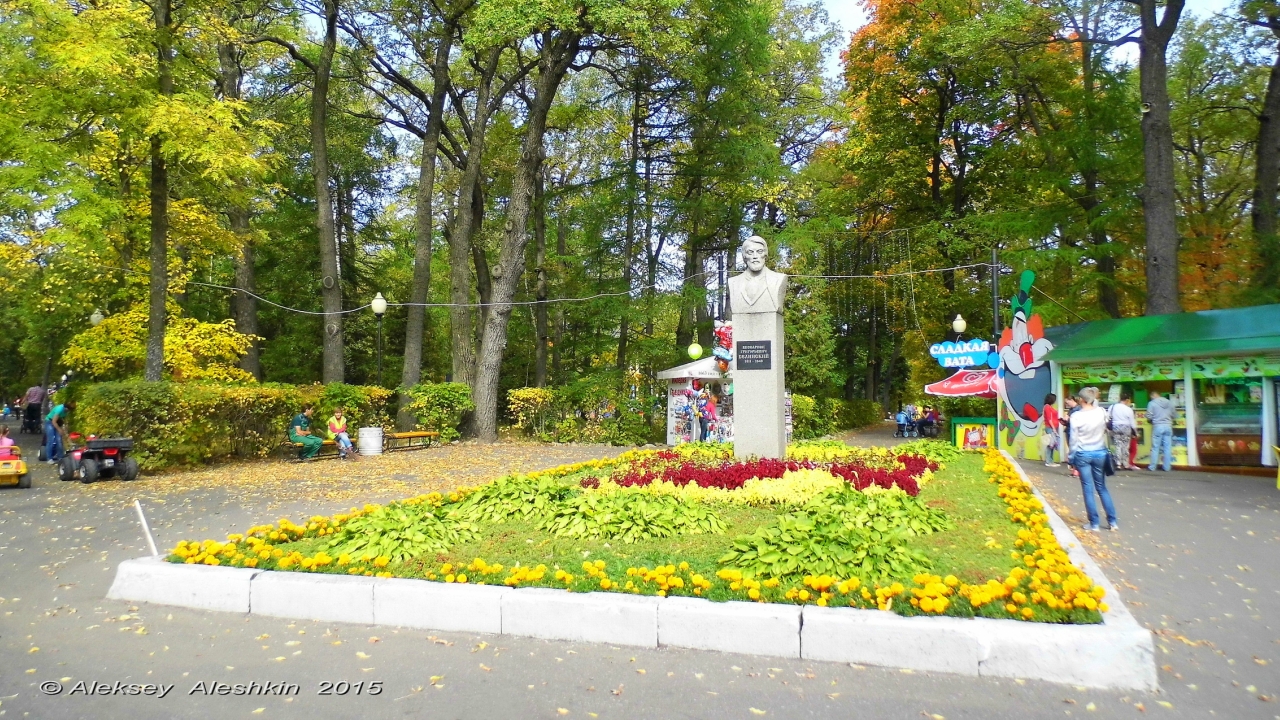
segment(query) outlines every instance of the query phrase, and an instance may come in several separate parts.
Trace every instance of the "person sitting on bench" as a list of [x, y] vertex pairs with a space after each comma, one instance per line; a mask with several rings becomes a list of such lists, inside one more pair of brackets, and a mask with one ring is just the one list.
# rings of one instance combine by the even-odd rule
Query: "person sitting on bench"
[[323, 439], [310, 432], [310, 418], [314, 410], [312, 406], [306, 406], [302, 412], [294, 417], [290, 423], [289, 432], [290, 442], [303, 444], [299, 454], [299, 459], [309, 459], [315, 457], [319, 452], [323, 443]]
[[359, 455], [356, 451], [349, 437], [347, 430], [347, 423], [342, 406], [338, 406], [327, 422], [330, 438], [337, 443], [340, 456], [345, 459], [350, 455], [355, 459], [359, 459]]

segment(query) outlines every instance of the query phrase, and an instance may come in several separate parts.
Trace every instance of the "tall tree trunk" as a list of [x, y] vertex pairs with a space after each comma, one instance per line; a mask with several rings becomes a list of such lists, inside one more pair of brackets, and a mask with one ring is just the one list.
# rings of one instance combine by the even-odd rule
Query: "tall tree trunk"
[[[561, 353], [566, 322], [565, 318], [564, 303], [559, 303], [556, 308], [553, 336], [552, 367], [552, 383], [557, 384], [563, 381]], [[565, 275], [564, 268], [564, 259], [567, 255], [567, 244], [568, 226], [564, 217], [557, 215], [557, 253], [562, 279]]]
[[336, 43], [338, 12], [336, 0], [325, 0], [324, 40], [315, 68], [311, 107], [310, 141], [312, 156], [312, 169], [317, 207], [317, 224], [321, 273], [321, 291], [324, 320], [322, 348], [322, 378], [324, 383], [343, 382], [345, 377], [342, 293], [333, 203], [330, 188], [330, 170], [327, 152], [327, 102]]
[[[231, 230], [238, 240], [239, 251], [235, 258], [235, 286], [238, 290], [231, 295], [232, 315], [238, 332], [254, 337], [245, 354], [240, 360], [239, 366], [258, 380], [262, 379], [257, 311], [255, 261], [248, 206], [247, 189], [243, 183], [237, 183], [236, 191], [227, 209], [228, 221]], [[233, 44], [223, 43], [218, 46], [221, 93], [224, 98], [231, 100], [240, 100], [242, 96], [243, 69], [240, 63], [241, 48]]]
[[1143, 116], [1141, 123], [1144, 157], [1144, 180], [1143, 199], [1146, 245], [1147, 315], [1180, 313], [1178, 253], [1180, 242], [1177, 226], [1172, 128], [1167, 83], [1167, 47], [1176, 29], [1185, 0], [1166, 0], [1162, 17], [1157, 21], [1158, 0], [1138, 0], [1141, 18], [1141, 35], [1139, 69]]
[[[677, 352], [682, 352], [694, 339], [696, 331], [696, 311], [692, 303], [686, 298], [682, 298], [676, 333]], [[694, 292], [691, 286], [696, 276], [701, 277], [698, 273], [698, 256], [696, 248], [693, 244], [694, 238], [688, 237], [684, 261], [684, 279], [682, 293], [687, 296], [691, 296]]]
[[645, 337], [652, 337], [654, 328], [653, 321], [654, 310], [653, 305], [656, 290], [658, 262], [665, 242], [665, 234], [660, 233], [656, 247], [653, 246], [653, 216], [652, 179], [652, 155], [647, 153], [645, 161], [644, 193], [646, 210], [644, 232], [646, 255], [646, 286], [644, 291], [646, 299], [644, 333]]
[[878, 358], [877, 337], [878, 327], [874, 292], [874, 287], [870, 298], [870, 310], [869, 339], [867, 348], [867, 361], [863, 395], [867, 400], [875, 399], [876, 377], [875, 367]]
[[[166, 327], [166, 302], [168, 290], [167, 266], [168, 214], [169, 187], [166, 161], [160, 136], [156, 135], [150, 139], [150, 262], [148, 334], [144, 372], [145, 380], [153, 382], [162, 380]], [[155, 0], [153, 9], [156, 32], [158, 93], [163, 97], [171, 97], [174, 92], [172, 69], [172, 21], [170, 0]]]
[[[422, 140], [415, 218], [414, 266], [409, 305], [407, 309], [404, 360], [400, 387], [407, 390], [421, 381], [423, 343], [425, 335], [426, 303], [429, 295], [432, 255], [435, 181], [439, 141], [442, 130], [445, 100], [449, 82], [449, 57], [452, 44], [452, 28], [446, 27], [437, 46], [432, 69], [433, 88], [427, 123]], [[410, 399], [403, 391], [399, 399], [400, 410], [397, 415], [397, 427], [403, 430], [414, 428], [417, 419], [406, 409]]]
[[638, 204], [637, 181], [641, 124], [641, 85], [638, 73], [633, 80], [633, 87], [630, 140], [629, 147], [629, 168], [627, 180], [627, 207], [622, 270], [623, 288], [628, 294], [621, 296], [621, 310], [620, 327], [616, 363], [617, 369], [625, 371], [627, 367], [627, 350], [629, 331], [630, 293], [632, 286], [634, 246], [636, 241]]
[[513, 307], [511, 303], [523, 270], [525, 248], [529, 240], [527, 225], [532, 203], [536, 173], [541, 171], [547, 115], [570, 64], [577, 53], [581, 36], [572, 31], [543, 32], [542, 54], [539, 60], [539, 72], [527, 113], [519, 157], [514, 174], [505, 230], [494, 276], [493, 303], [487, 315], [480, 351], [475, 390], [475, 430], [481, 442], [497, 441], [497, 411], [501, 369], [507, 338], [507, 327]]
[[490, 96], [501, 50], [496, 48], [485, 52], [483, 67], [477, 82], [475, 103], [471, 126], [471, 135], [466, 164], [460, 181], [455, 224], [450, 237], [451, 335], [453, 377], [455, 382], [463, 382], [474, 387], [476, 358], [473, 348], [474, 314], [471, 305], [471, 284], [472, 245], [477, 217], [474, 211], [479, 186], [489, 112]]
[[883, 389], [881, 399], [882, 408], [889, 408], [892, 404], [892, 386], [896, 370], [896, 366], [901, 353], [901, 335], [894, 338], [890, 360], [888, 365], [883, 372]]
[[[1277, 193], [1280, 188], [1280, 53], [1279, 51], [1270, 72], [1258, 129], [1255, 153], [1255, 181], [1252, 206], [1252, 228], [1256, 248], [1255, 253], [1260, 265], [1254, 279], [1254, 286], [1272, 301], [1280, 300], [1280, 239], [1277, 235], [1277, 216], [1280, 211], [1277, 201]], [[1280, 37], [1280, 15], [1266, 17], [1266, 23], [1276, 37]]]
[[546, 218], [545, 173], [540, 171], [536, 177], [534, 204], [534, 216], [535, 256], [534, 267], [536, 274], [535, 297], [535, 329], [536, 341], [534, 386], [540, 388], [546, 386], [547, 377], [548, 333], [548, 287], [546, 267]]

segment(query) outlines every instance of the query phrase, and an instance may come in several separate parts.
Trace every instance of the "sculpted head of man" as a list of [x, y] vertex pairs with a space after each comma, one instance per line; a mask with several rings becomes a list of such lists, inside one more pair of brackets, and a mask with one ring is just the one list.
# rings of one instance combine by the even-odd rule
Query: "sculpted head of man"
[[765, 263], [768, 253], [768, 244], [764, 239], [758, 236], [751, 236], [742, 244], [740, 251], [749, 272], [753, 274], [760, 274], [765, 268]]

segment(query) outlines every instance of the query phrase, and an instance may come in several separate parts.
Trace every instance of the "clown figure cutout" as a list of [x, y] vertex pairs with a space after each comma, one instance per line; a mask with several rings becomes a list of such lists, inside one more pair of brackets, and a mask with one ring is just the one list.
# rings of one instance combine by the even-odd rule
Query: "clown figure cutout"
[[1030, 293], [1035, 277], [1034, 272], [1027, 270], [1022, 273], [1018, 291], [1012, 299], [1013, 316], [1011, 326], [1005, 330], [1000, 339], [997, 356], [997, 392], [1014, 421], [1018, 432], [1032, 438], [1040, 433], [1043, 399], [1054, 390], [1050, 364], [1045, 358], [1054, 345], [1044, 337], [1043, 326], [1040, 316], [1032, 313], [1033, 303]]

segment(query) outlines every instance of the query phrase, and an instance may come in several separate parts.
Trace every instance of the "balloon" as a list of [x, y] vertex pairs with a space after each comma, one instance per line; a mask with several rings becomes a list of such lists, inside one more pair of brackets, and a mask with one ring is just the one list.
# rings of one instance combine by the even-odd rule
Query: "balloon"
[[731, 383], [729, 383], [726, 388], [726, 394], [733, 394], [734, 390], [734, 385]]
[[726, 361], [722, 360], [717, 360], [717, 366], [719, 371], [723, 373], [729, 371], [729, 365]]
[[688, 347], [688, 354], [691, 359], [696, 360], [702, 356], [703, 352], [702, 346], [699, 343], [695, 342]]

